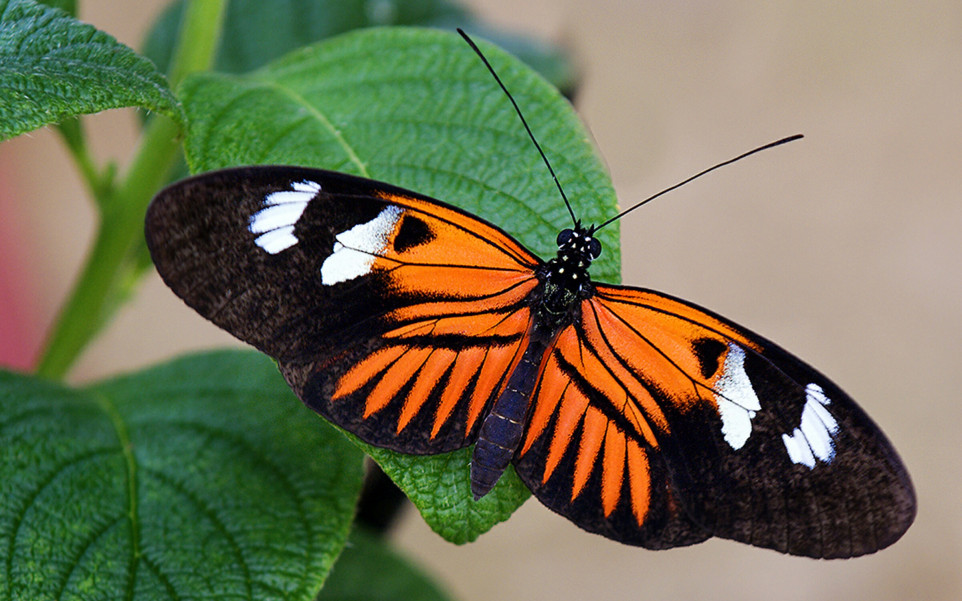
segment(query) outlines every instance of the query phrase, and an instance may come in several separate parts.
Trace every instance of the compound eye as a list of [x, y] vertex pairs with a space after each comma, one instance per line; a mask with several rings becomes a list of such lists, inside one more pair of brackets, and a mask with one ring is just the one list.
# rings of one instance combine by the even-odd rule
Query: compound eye
[[572, 239], [573, 235], [573, 229], [567, 228], [558, 233], [557, 240], [557, 246], [561, 247], [567, 244]]
[[592, 238], [590, 242], [588, 250], [590, 255], [592, 259], [596, 259], [600, 256], [602, 249], [601, 243], [596, 239]]

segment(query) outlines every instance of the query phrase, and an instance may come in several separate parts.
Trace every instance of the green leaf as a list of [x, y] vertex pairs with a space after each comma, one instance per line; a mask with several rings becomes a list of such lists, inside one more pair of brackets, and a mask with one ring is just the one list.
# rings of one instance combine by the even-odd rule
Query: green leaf
[[446, 16], [442, 16], [422, 25], [455, 31], [458, 27], [465, 30], [471, 37], [485, 39], [495, 44], [533, 69], [560, 91], [564, 95], [570, 99], [575, 95], [577, 84], [577, 73], [565, 51], [553, 44], [530, 36], [503, 30], [489, 25], [472, 17], [466, 19]]
[[[352, 173], [396, 184], [456, 204], [502, 226], [543, 257], [554, 255], [557, 231], [572, 224], [554, 183], [505, 96], [472, 50], [457, 35], [431, 30], [392, 28], [358, 31], [303, 50], [248, 75], [201, 74], [186, 80], [181, 93], [191, 123], [185, 144], [188, 161], [194, 173], [241, 164], [298, 164]], [[549, 157], [578, 216], [594, 224], [616, 213], [612, 183], [574, 111], [552, 86], [520, 62], [489, 44], [481, 47], [517, 100]], [[453, 543], [469, 541], [507, 517], [528, 495], [510, 469], [498, 487], [478, 503], [473, 502], [468, 485], [469, 450], [441, 456], [415, 457], [367, 448], [385, 471], [404, 489], [433, 529]], [[616, 280], [618, 272], [617, 226], [599, 232], [606, 250], [593, 270], [600, 279]]]
[[[455, 8], [445, 0], [391, 0], [375, 3], [365, 0], [277, 0], [270, 2], [259, 0], [234, 0], [229, 4], [215, 67], [218, 72], [243, 73], [262, 66], [300, 47], [355, 29], [376, 25], [415, 24], [447, 14]], [[144, 54], [152, 59], [162, 70], [168, 64], [178, 31], [178, 25], [185, 6], [184, 0], [177, 0], [169, 5], [150, 31], [144, 46]]]
[[[244, 73], [264, 65], [296, 49], [355, 29], [377, 26], [419, 25], [453, 30], [458, 27], [496, 42], [539, 72], [554, 85], [567, 93], [573, 89], [575, 81], [574, 70], [564, 53], [557, 47], [520, 35], [515, 35], [486, 26], [458, 4], [447, 0], [380, 0], [375, 3], [368, 0], [282, 0], [266, 3], [261, 0], [233, 0], [229, 7], [216, 64], [216, 71], [231, 73]], [[161, 70], [166, 71], [172, 55], [185, 0], [177, 0], [170, 5], [158, 19], [149, 33], [143, 51]]]
[[313, 599], [347, 538], [362, 475], [362, 454], [292, 397], [269, 359], [249, 352], [220, 352], [182, 358], [172, 363], [77, 390], [29, 377], [0, 372], [0, 479], [3, 483], [0, 511], [0, 599], [169, 599], [176, 598]]
[[436, 583], [405, 558], [395, 553], [385, 541], [363, 530], [356, 529], [351, 535], [347, 545], [329, 579], [316, 601], [357, 601], [362, 599], [366, 601], [446, 601], [451, 598], [444, 593]]
[[[363, 29], [299, 51], [248, 75], [199, 74], [186, 79], [181, 96], [191, 122], [184, 148], [192, 173], [235, 165], [267, 163], [308, 165], [357, 174], [409, 188], [459, 206], [499, 224], [543, 257], [554, 256], [556, 232], [572, 223], [552, 179], [501, 89], [461, 38], [445, 32], [409, 28]], [[516, 99], [553, 166], [577, 216], [587, 223], [599, 222], [615, 214], [616, 199], [609, 175], [572, 107], [549, 83], [511, 56], [482, 41], [482, 49]], [[617, 223], [598, 233], [606, 250], [591, 268], [597, 279], [616, 281], [620, 270]]]
[[52, 7], [61, 9], [72, 16], [76, 16], [77, 12], [77, 5], [76, 0], [37, 0], [41, 3]]
[[63, 11], [28, 0], [0, 0], [0, 141], [51, 123], [57, 123], [72, 116], [121, 107], [135, 106], [165, 114], [183, 123], [183, 112], [161, 73], [151, 63], [111, 36], [73, 18]]
[[352, 440], [368, 453], [408, 497], [419, 511], [427, 524], [437, 533], [450, 542], [457, 544], [471, 542], [498, 523], [505, 520], [530, 497], [531, 493], [516, 475], [510, 466], [491, 492], [478, 501], [474, 501], [470, 486], [470, 460], [473, 447], [439, 455], [414, 457], [371, 446], [350, 435]]

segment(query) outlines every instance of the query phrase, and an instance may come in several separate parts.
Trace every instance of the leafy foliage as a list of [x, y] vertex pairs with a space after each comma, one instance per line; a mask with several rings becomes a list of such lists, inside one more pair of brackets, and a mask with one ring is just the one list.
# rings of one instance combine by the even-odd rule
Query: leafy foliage
[[[245, 164], [296, 164], [346, 172], [398, 185], [455, 204], [497, 223], [542, 256], [554, 255], [556, 233], [572, 223], [553, 181], [504, 94], [479, 60], [458, 36], [440, 31], [405, 28], [378, 28], [356, 31], [298, 51], [245, 76], [205, 72], [187, 79], [179, 92], [190, 122], [184, 150], [192, 173]], [[575, 214], [590, 224], [615, 214], [616, 199], [610, 179], [577, 116], [557, 90], [516, 59], [487, 43], [481, 48], [520, 105], [574, 205]], [[615, 224], [598, 233], [606, 250], [592, 268], [599, 279], [614, 282], [619, 276], [618, 232]]]
[[361, 453], [301, 405], [282, 381], [271, 361], [254, 353], [233, 351], [183, 357], [172, 363], [75, 390], [23, 376], [0, 372], [0, 479], [5, 485], [0, 502], [0, 546], [4, 551], [6, 572], [0, 579], [0, 599], [78, 598], [97, 599], [157, 599], [198, 595], [213, 598], [312, 599], [346, 541], [362, 479]]
[[[460, 27], [479, 37], [490, 39], [536, 70], [562, 91], [570, 91], [573, 86], [573, 70], [559, 49], [525, 36], [514, 35], [486, 26], [461, 6], [448, 0], [381, 0], [377, 2], [366, 0], [277, 0], [267, 3], [260, 0], [233, 0], [228, 7], [215, 65], [217, 72], [244, 73], [263, 66], [294, 50], [352, 30], [378, 26], [425, 26], [452, 29]], [[144, 53], [163, 69], [169, 64], [185, 4], [183, 0], [177, 0], [170, 5], [151, 30], [146, 41]]]
[[470, 488], [470, 448], [441, 455], [416, 457], [401, 454], [368, 445], [351, 436], [356, 443], [369, 454], [415, 505], [428, 525], [437, 533], [450, 542], [460, 544], [471, 542], [498, 523], [507, 519], [531, 494], [510, 467], [492, 491], [478, 501], [474, 501]]
[[61, 10], [41, 5], [31, 0], [0, 0], [0, 141], [51, 123], [57, 123], [69, 117], [118, 107], [135, 106], [162, 113], [183, 122], [183, 115], [177, 100], [169, 89], [163, 76], [152, 63], [112, 37], [72, 18]]

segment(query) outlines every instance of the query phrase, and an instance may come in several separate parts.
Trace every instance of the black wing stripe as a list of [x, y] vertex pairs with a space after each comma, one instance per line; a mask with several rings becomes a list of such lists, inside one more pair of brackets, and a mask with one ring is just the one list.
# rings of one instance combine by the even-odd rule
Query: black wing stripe
[[[598, 409], [610, 422], [614, 424], [628, 436], [634, 439], [645, 448], [651, 448], [650, 443], [642, 436], [638, 436], [637, 427], [624, 415], [624, 411], [615, 405], [607, 394], [597, 389], [584, 375], [584, 361], [582, 357], [582, 368], [572, 364], [566, 359], [561, 351], [556, 349], [553, 353], [558, 366], [589, 400], [590, 405]], [[632, 401], [634, 397], [616, 374], [605, 363], [598, 352], [587, 344], [585, 337], [579, 336], [579, 353], [590, 352], [598, 364], [604, 366], [611, 378], [619, 384], [627, 402]], [[650, 428], [654, 431], [658, 430], [646, 409], [640, 404], [634, 403], [639, 413], [645, 417]], [[659, 393], [646, 380], [636, 379], [639, 385], [649, 392], [655, 399]]]

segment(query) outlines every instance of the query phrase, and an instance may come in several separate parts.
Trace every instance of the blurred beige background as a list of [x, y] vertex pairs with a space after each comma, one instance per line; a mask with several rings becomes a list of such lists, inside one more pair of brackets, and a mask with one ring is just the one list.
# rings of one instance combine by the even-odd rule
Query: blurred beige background
[[[726, 169], [652, 204], [624, 221], [624, 282], [669, 292], [711, 308], [775, 340], [819, 367], [851, 393], [886, 430], [911, 470], [920, 500], [917, 523], [897, 545], [874, 556], [850, 561], [821, 562], [787, 557], [723, 540], [661, 553], [626, 547], [582, 532], [533, 501], [476, 543], [456, 548], [431, 533], [413, 510], [405, 518], [395, 539], [462, 600], [520, 599], [545, 600], [591, 599], [884, 600], [962, 598], [962, 471], [959, 428], [962, 418], [958, 381], [962, 335], [962, 3], [951, 0], [908, 3], [766, 2], [642, 2], [623, 0], [475, 0], [468, 3], [493, 22], [565, 43], [584, 73], [578, 108], [608, 163], [624, 206], [712, 164], [775, 138], [802, 131], [806, 139]], [[15, 198], [16, 231], [36, 292], [35, 318], [45, 329], [66, 293], [92, 235], [89, 202], [53, 131], [38, 131], [0, 146], [0, 179]], [[84, 379], [142, 366], [184, 350], [231, 344], [231, 339], [184, 307], [153, 277], [79, 363], [73, 377]], [[162, 2], [84, 1], [82, 17], [136, 47]], [[133, 150], [133, 118], [128, 112], [116, 111], [92, 117], [97, 155], [125, 162]]]

